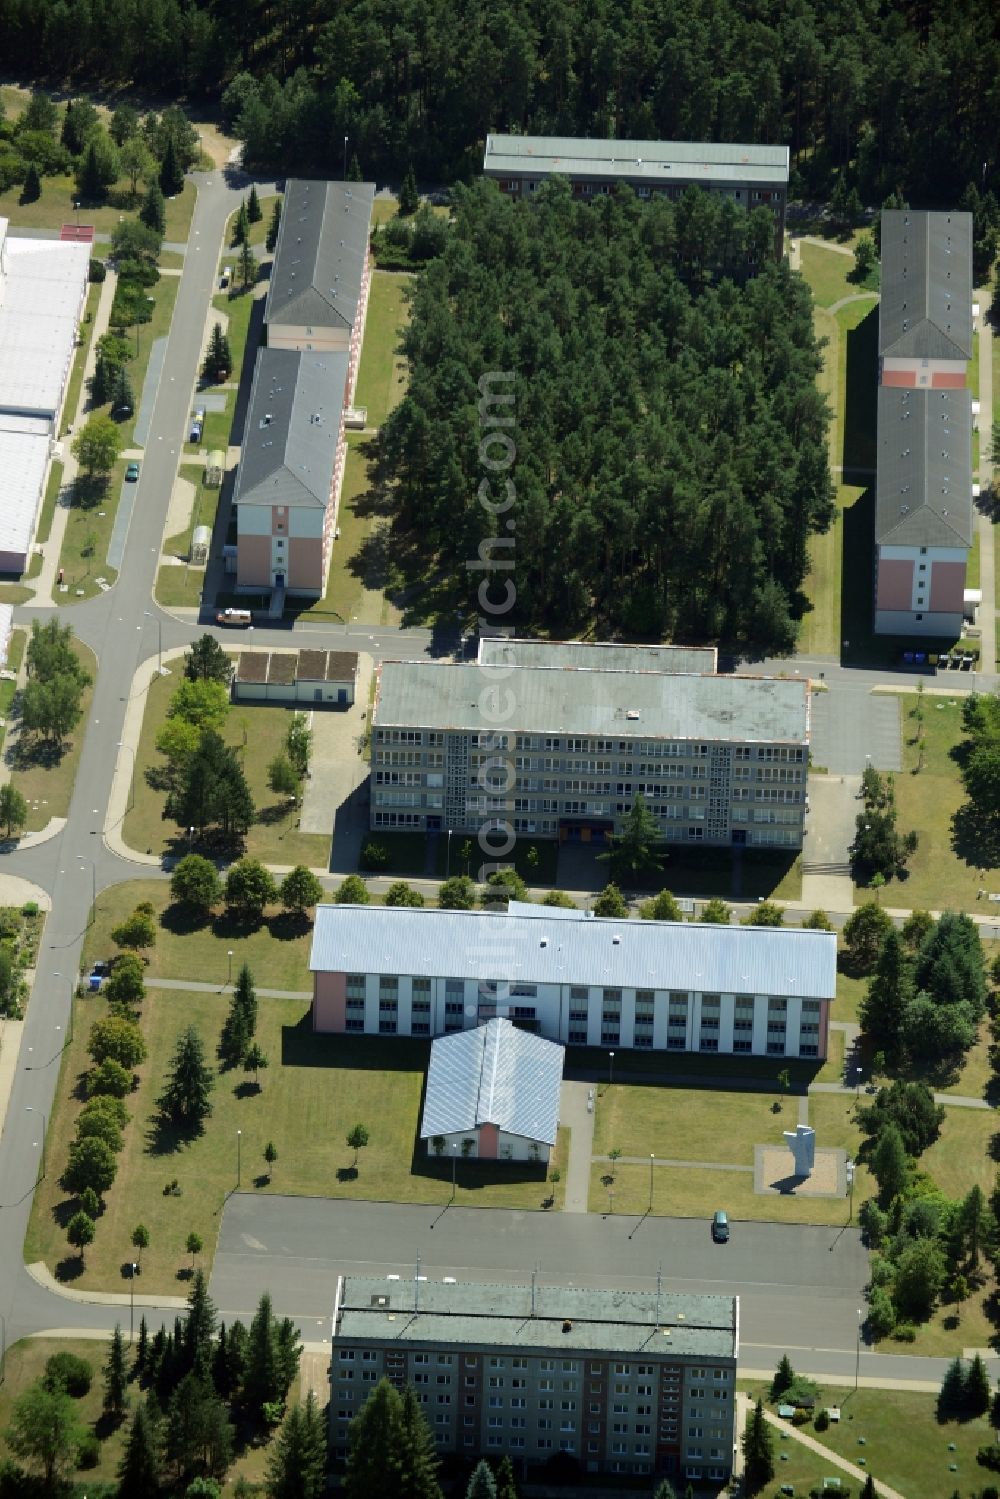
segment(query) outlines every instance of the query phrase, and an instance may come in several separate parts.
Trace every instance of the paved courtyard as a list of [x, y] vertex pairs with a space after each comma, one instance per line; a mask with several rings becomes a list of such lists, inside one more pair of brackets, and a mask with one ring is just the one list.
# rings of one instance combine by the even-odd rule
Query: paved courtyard
[[814, 694], [812, 700], [812, 759], [816, 765], [836, 774], [863, 773], [868, 761], [879, 770], [900, 770], [902, 765], [899, 699], [892, 694], [873, 694], [866, 686], [838, 681], [828, 691]]

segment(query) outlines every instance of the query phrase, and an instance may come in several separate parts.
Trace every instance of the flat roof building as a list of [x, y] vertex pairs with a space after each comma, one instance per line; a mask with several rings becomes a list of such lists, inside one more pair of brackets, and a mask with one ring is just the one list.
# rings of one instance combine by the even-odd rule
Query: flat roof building
[[567, 179], [573, 186], [575, 197], [588, 198], [611, 192], [618, 182], [625, 182], [643, 199], [658, 195], [676, 199], [692, 184], [732, 199], [748, 210], [767, 205], [776, 218], [776, 254], [781, 255], [789, 170], [789, 147], [780, 145], [663, 141], [630, 141], [601, 139], [488, 134], [482, 171], [510, 196], [529, 197], [541, 182], [558, 175]]
[[343, 1453], [350, 1421], [382, 1376], [399, 1388], [413, 1385], [439, 1450], [471, 1458], [506, 1453], [515, 1460], [537, 1465], [561, 1452], [577, 1460], [584, 1472], [675, 1476], [688, 1481], [722, 1483], [731, 1473], [735, 1435], [735, 1381], [739, 1342], [739, 1300], [736, 1296], [679, 1294], [656, 1290], [561, 1286], [539, 1282], [498, 1285], [479, 1282], [349, 1276], [338, 1279], [333, 1318], [330, 1415], [332, 1447]]
[[804, 929], [618, 920], [579, 913], [553, 917], [545, 906], [505, 913], [337, 904], [317, 906], [310, 959], [314, 987], [313, 1030], [349, 1034], [432, 1036], [467, 1031], [500, 1015], [560, 1044], [741, 1055], [826, 1057], [829, 1008], [836, 994], [836, 935]]
[[809, 737], [809, 686], [806, 680], [616, 670], [417, 662], [383, 662], [378, 672], [373, 714], [371, 828], [443, 829], [473, 833], [510, 824], [513, 832], [551, 838], [601, 839], [620, 828], [639, 794], [645, 799], [668, 841], [798, 847], [802, 840]]
[[717, 671], [717, 648], [713, 646], [650, 645], [613, 642], [555, 642], [507, 637], [484, 637], [479, 642], [477, 661], [479, 665], [568, 667], [591, 670], [649, 671], [663, 674], [690, 673], [711, 675]]

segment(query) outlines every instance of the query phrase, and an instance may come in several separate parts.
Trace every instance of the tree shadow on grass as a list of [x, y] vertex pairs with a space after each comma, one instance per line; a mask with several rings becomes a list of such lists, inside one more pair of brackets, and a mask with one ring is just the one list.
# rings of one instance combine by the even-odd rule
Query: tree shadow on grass
[[56, 1280], [62, 1283], [69, 1283], [79, 1278], [84, 1272], [85, 1264], [76, 1253], [64, 1258], [57, 1263], [54, 1273]]
[[173, 934], [180, 936], [203, 930], [212, 923], [212, 916], [201, 909], [191, 907], [181, 902], [173, 902], [161, 913], [160, 922], [162, 926]]
[[425, 1073], [429, 1060], [430, 1042], [403, 1037], [326, 1034], [313, 1032], [311, 1011], [307, 1010], [298, 1024], [282, 1026], [281, 1065], [345, 1069], [416, 1072]]
[[213, 934], [217, 939], [234, 941], [245, 940], [258, 932], [264, 923], [263, 915], [249, 914], [236, 911], [226, 907], [222, 912], [212, 918], [211, 925]]
[[59, 743], [27, 733], [19, 738], [10, 753], [10, 759], [14, 768], [19, 770], [40, 769], [50, 770], [59, 767], [70, 745], [68, 740]]
[[306, 912], [283, 911], [268, 919], [267, 923], [269, 934], [276, 941], [294, 941], [299, 939], [309, 931], [312, 924], [311, 919]]
[[952, 848], [957, 857], [972, 867], [985, 871], [1000, 867], [1000, 822], [983, 815], [971, 802], [965, 802], [954, 814], [952, 820]]
[[145, 1138], [145, 1153], [149, 1155], [162, 1156], [176, 1153], [192, 1143], [204, 1133], [204, 1122], [200, 1121], [196, 1124], [189, 1126], [179, 1126], [162, 1113], [153, 1113], [149, 1117]]

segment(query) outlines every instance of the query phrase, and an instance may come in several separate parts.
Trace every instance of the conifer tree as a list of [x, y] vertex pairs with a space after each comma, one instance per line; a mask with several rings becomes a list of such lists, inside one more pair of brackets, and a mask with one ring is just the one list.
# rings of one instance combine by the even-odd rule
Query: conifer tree
[[495, 1478], [488, 1464], [482, 1458], [473, 1470], [466, 1491], [466, 1499], [497, 1499], [497, 1487]]
[[238, 262], [238, 270], [240, 283], [245, 289], [251, 287], [256, 279], [258, 267], [256, 259], [248, 241], [244, 241], [240, 247]]
[[154, 178], [149, 185], [139, 210], [139, 220], [162, 238], [166, 230], [166, 215], [164, 194], [159, 182]]
[[134, 392], [127, 372], [124, 366], [120, 366], [115, 373], [111, 387], [110, 400], [112, 412], [117, 413], [131, 414], [134, 409], [135, 401]]
[[111, 1342], [105, 1370], [105, 1379], [103, 1399], [103, 1407], [106, 1413], [119, 1419], [124, 1413], [128, 1403], [128, 1378], [126, 1366], [125, 1351], [120, 1324], [116, 1323]]
[[276, 247], [281, 216], [281, 199], [276, 197], [273, 207], [265, 242], [265, 246], [268, 253], [273, 253]]
[[34, 162], [29, 162], [20, 197], [20, 203], [24, 205], [37, 201], [41, 195], [41, 183], [37, 166]]
[[399, 1457], [401, 1472], [397, 1492], [400, 1499], [442, 1499], [442, 1492], [437, 1480], [440, 1463], [436, 1451], [433, 1437], [414, 1389], [408, 1384], [402, 1394], [399, 1422]]
[[353, 153], [347, 175], [347, 181], [355, 183], [360, 183], [363, 179], [360, 165], [357, 153]]
[[234, 222], [232, 241], [232, 248], [248, 243], [250, 221], [246, 202], [244, 199], [241, 203]]
[[990, 1408], [991, 1394], [989, 1377], [981, 1357], [978, 1353], [974, 1355], [964, 1379], [963, 1401], [966, 1412], [971, 1416], [984, 1415]]
[[770, 1392], [770, 1397], [772, 1401], [778, 1400], [783, 1393], [789, 1388], [795, 1376], [788, 1356], [784, 1353], [780, 1360], [772, 1380]]
[[513, 1471], [513, 1466], [509, 1455], [505, 1453], [501, 1459], [496, 1472], [497, 1492], [497, 1499], [519, 1499]]
[[263, 216], [259, 198], [257, 193], [256, 186], [252, 184], [250, 190], [246, 203], [248, 225], [261, 221]]
[[408, 216], [415, 213], [419, 205], [419, 195], [412, 165], [409, 165], [401, 185], [398, 202], [398, 212], [400, 217]]
[[188, 1026], [178, 1040], [163, 1092], [158, 1100], [159, 1108], [165, 1117], [182, 1129], [200, 1131], [204, 1120], [211, 1112], [210, 1093], [214, 1083], [214, 1076], [205, 1061], [204, 1048], [200, 1035], [193, 1026]]
[[325, 1490], [326, 1443], [322, 1417], [317, 1405], [314, 1392], [310, 1389], [304, 1405], [295, 1405], [289, 1412], [275, 1442], [267, 1464], [267, 1490], [269, 1499], [319, 1499]]
[[747, 1493], [752, 1495], [760, 1491], [774, 1477], [773, 1447], [771, 1433], [764, 1416], [762, 1402], [758, 1399], [754, 1409], [748, 1417], [742, 1441], [745, 1464], [745, 1481]]
[[183, 167], [178, 158], [176, 147], [172, 135], [168, 135], [159, 173], [159, 185], [165, 197], [174, 197], [182, 190], [184, 182], [184, 172]]
[[282, 1394], [275, 1343], [274, 1320], [270, 1296], [266, 1292], [261, 1298], [247, 1334], [242, 1395], [244, 1407], [252, 1420], [260, 1420], [264, 1404], [276, 1401]]
[[227, 380], [232, 373], [233, 361], [228, 337], [223, 331], [220, 323], [215, 322], [202, 367], [202, 376], [204, 380], [215, 383]]
[[159, 1478], [160, 1466], [158, 1432], [147, 1401], [140, 1401], [136, 1406], [118, 1470], [119, 1485], [116, 1499], [153, 1499], [161, 1492]]
[[866, 1476], [865, 1483], [861, 1491], [860, 1499], [877, 1499], [877, 1493], [874, 1481], [873, 1476], [870, 1471]]
[[217, 1319], [215, 1306], [208, 1293], [206, 1277], [202, 1269], [197, 1269], [194, 1274], [188, 1297], [188, 1314], [183, 1327], [183, 1336], [179, 1354], [179, 1367], [183, 1373], [194, 1370], [204, 1377], [211, 1369], [214, 1337]]
[[133, 1370], [136, 1378], [142, 1381], [144, 1377], [149, 1353], [149, 1339], [147, 1322], [144, 1313], [140, 1319]]

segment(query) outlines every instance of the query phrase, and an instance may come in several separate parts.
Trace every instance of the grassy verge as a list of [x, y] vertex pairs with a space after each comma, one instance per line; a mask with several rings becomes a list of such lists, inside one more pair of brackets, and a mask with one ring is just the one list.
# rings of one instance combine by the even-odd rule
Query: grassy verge
[[68, 592], [55, 591], [56, 602], [65, 605], [96, 596], [101, 590], [96, 580], [100, 577], [113, 584], [118, 573], [107, 565], [107, 553], [121, 498], [126, 464], [124, 460], [119, 460], [108, 479], [103, 495], [93, 503], [84, 505], [79, 502], [79, 489], [74, 490], [73, 501], [69, 509], [59, 561], [64, 571]]
[[51, 464], [35, 536], [35, 544], [42, 544], [48, 541], [63, 476], [64, 466], [57, 460]]
[[[81, 699], [82, 715], [77, 728], [57, 755], [50, 746], [33, 738], [29, 741], [19, 740], [16, 750], [11, 780], [24, 797], [28, 805], [27, 831], [36, 831], [45, 827], [51, 818], [67, 816], [83, 742], [88, 722], [93, 691], [93, 686], [86, 688]], [[73, 640], [73, 649], [92, 679], [96, 679], [97, 663], [93, 653], [78, 640]]]
[[[225, 453], [229, 445], [235, 409], [236, 390], [217, 392], [224, 395], [225, 403], [222, 411], [207, 410], [201, 440], [193, 443], [187, 440], [184, 445], [182, 461], [190, 462], [198, 460], [202, 452], [208, 453], [219, 448]], [[197, 390], [192, 405], [198, 404], [202, 391]], [[214, 387], [206, 387], [210, 392]]]
[[96, 959], [107, 958], [115, 951], [110, 932], [144, 900], [153, 903], [158, 923], [157, 944], [147, 952], [147, 979], [185, 979], [219, 984], [220, 990], [228, 982], [229, 968], [228, 952], [233, 951], [232, 968], [234, 975], [245, 961], [251, 967], [258, 987], [308, 994], [312, 987], [308, 964], [312, 930], [293, 932], [280, 921], [251, 930], [230, 924], [224, 915], [204, 926], [192, 926], [170, 910], [169, 882], [151, 879], [122, 882], [99, 893], [94, 921], [87, 931], [83, 955], [84, 967], [88, 969]]
[[205, 525], [214, 528], [220, 493], [220, 488], [206, 486], [202, 479], [203, 470], [199, 470], [191, 518], [185, 529], [164, 542], [164, 554], [182, 559], [185, 565], [163, 564], [158, 569], [154, 595], [160, 603], [167, 605], [197, 607], [200, 603], [205, 577], [205, 568], [188, 566], [193, 533], [196, 526]]
[[[16, 629], [11, 632], [5, 665], [5, 669], [16, 674], [22, 660], [27, 638], [25, 631]], [[4, 726], [0, 728], [0, 747], [6, 736], [6, 724], [17, 688], [16, 680], [2, 679], [0, 683], [0, 717], [4, 722]]]
[[831, 1018], [841, 1021], [858, 1021], [858, 1007], [867, 990], [869, 980], [865, 977], [858, 977], [847, 974], [838, 964], [836, 998]]
[[[715, 1209], [726, 1209], [731, 1220], [810, 1224], [847, 1224], [849, 1206], [845, 1200], [776, 1194], [756, 1195], [753, 1189], [754, 1177], [750, 1172], [656, 1166], [653, 1172], [653, 1216], [704, 1218], [706, 1223]], [[641, 1216], [649, 1208], [650, 1172], [648, 1165], [616, 1165], [610, 1188], [601, 1180], [610, 1173], [608, 1164], [598, 1163], [591, 1168], [589, 1211]], [[855, 1208], [866, 1193], [866, 1172], [859, 1171], [855, 1180]]]
[[709, 1090], [658, 1088], [617, 1084], [601, 1090], [595, 1118], [594, 1155], [607, 1155], [612, 1148], [619, 1148], [625, 1156], [656, 1156], [683, 1160], [716, 1161], [733, 1165], [752, 1165], [755, 1143], [780, 1143], [782, 1130], [788, 1126], [788, 1109], [772, 1113], [773, 1097], [765, 1094]]
[[[979, 1488], [989, 1477], [975, 1462], [977, 1448], [992, 1438], [988, 1418], [943, 1423], [937, 1419], [935, 1395], [899, 1390], [846, 1389], [831, 1385], [821, 1389], [822, 1403], [841, 1407], [841, 1420], [818, 1432], [810, 1423], [802, 1433], [856, 1466], [861, 1456], [876, 1479], [912, 1499], [940, 1499], [945, 1494]], [[839, 1474], [843, 1486], [856, 1495], [862, 1485], [812, 1452], [802, 1442], [773, 1431], [776, 1466], [774, 1485], [791, 1483], [797, 1495], [822, 1487], [824, 1478]], [[739, 1380], [739, 1387], [767, 1402], [767, 1386]]]
[[65, 431], [75, 420], [84, 378], [86, 363], [93, 337], [93, 324], [101, 294], [101, 284], [91, 284], [88, 289], [83, 318], [81, 325], [83, 338], [75, 353], [61, 413], [62, 430]]
[[[257, 810], [257, 819], [246, 836], [246, 853], [269, 862], [292, 865], [302, 862], [314, 868], [327, 864], [330, 842], [325, 836], [300, 833], [287, 817], [285, 798], [276, 798], [267, 785], [267, 765], [280, 752], [293, 710], [284, 707], [243, 705], [231, 707], [222, 732], [227, 743], [240, 747], [244, 769]], [[168, 706], [179, 680], [179, 667], [172, 676], [154, 679], [148, 691], [142, 731], [136, 757], [133, 806], [126, 816], [123, 831], [126, 843], [141, 851], [163, 854], [179, 848], [180, 831], [161, 817], [165, 794], [149, 787], [144, 773], [148, 767], [164, 763], [155, 748], [155, 738], [166, 717]]]
[[853, 258], [826, 247], [804, 242], [800, 245], [800, 261], [801, 273], [809, 284], [815, 301], [820, 307], [827, 307], [843, 298], [868, 291], [877, 292], [877, 271], [874, 275], [874, 285], [869, 285], [868, 281], [859, 282], [850, 278], [854, 268]]
[[[242, 1190], [443, 1204], [450, 1200], [452, 1162], [428, 1159], [417, 1138], [428, 1043], [380, 1038], [321, 1037], [311, 1033], [308, 1007], [300, 1001], [261, 1000], [256, 1036], [270, 1063], [256, 1092], [242, 1071], [218, 1074], [212, 1097], [213, 1111], [201, 1136], [182, 1139], [158, 1123], [155, 1106], [179, 1032], [195, 1025], [212, 1060], [229, 1003], [229, 995], [150, 992], [141, 1017], [150, 1059], [140, 1070], [140, 1085], [128, 1100], [131, 1114], [117, 1175], [81, 1274], [75, 1253], [68, 1256], [64, 1225], [72, 1204], [60, 1190], [55, 1165], [36, 1192], [25, 1254], [69, 1273], [79, 1287], [120, 1289], [133, 1226], [141, 1220], [150, 1230], [151, 1243], [143, 1258], [143, 1290], [183, 1291], [186, 1236], [193, 1230], [202, 1235], [209, 1258], [225, 1199], [237, 1186], [234, 1142], [240, 1129]], [[458, 1162], [456, 1201], [462, 1206], [483, 1205], [537, 1209], [550, 1192], [544, 1167]], [[55, 1164], [65, 1161], [73, 1134], [90, 1019], [105, 1011], [104, 1001], [80, 1000], [75, 1037], [66, 1054], [48, 1134], [48, 1155]], [[356, 1166], [345, 1136], [358, 1120], [367, 1124], [371, 1137]], [[272, 1178], [268, 1179], [262, 1152], [270, 1139], [279, 1151]], [[164, 1186], [177, 1178], [181, 1196], [164, 1195]]]
[[966, 587], [974, 589], [980, 587], [980, 536], [978, 530], [974, 530], [972, 544], [968, 554], [966, 577]]
[[356, 403], [367, 409], [368, 427], [379, 427], [404, 394], [406, 379], [406, 361], [397, 353], [402, 333], [411, 319], [407, 294], [413, 282], [412, 275], [373, 270], [357, 386]]
[[249, 327], [254, 301], [251, 290], [244, 291], [233, 288], [230, 292], [216, 294], [211, 301], [216, 312], [223, 315], [220, 319], [228, 336], [233, 363], [233, 379], [238, 380], [245, 359]]
[[[137, 402], [136, 415], [141, 404], [145, 378], [152, 346], [155, 341], [168, 336], [179, 286], [179, 277], [162, 278], [148, 294], [155, 298], [150, 322], [138, 326], [137, 352], [127, 366]], [[135, 414], [120, 425], [124, 447], [134, 446]], [[132, 328], [127, 335], [136, 347], [136, 329]]]
[[[78, 195], [73, 175], [44, 176], [41, 181], [41, 196], [35, 202], [23, 205], [19, 202], [21, 187], [15, 186], [0, 194], [0, 216], [8, 218], [13, 226], [26, 229], [58, 229], [64, 224], [75, 222], [74, 201]], [[80, 224], [93, 226], [98, 233], [112, 233], [123, 213], [131, 211], [128, 201], [128, 182], [123, 178], [109, 193], [110, 201], [102, 205], [81, 207], [78, 214]], [[196, 196], [194, 185], [187, 180], [181, 193], [166, 202], [166, 240], [179, 242], [187, 240]], [[106, 254], [106, 247], [99, 245], [95, 249], [98, 254]]]

